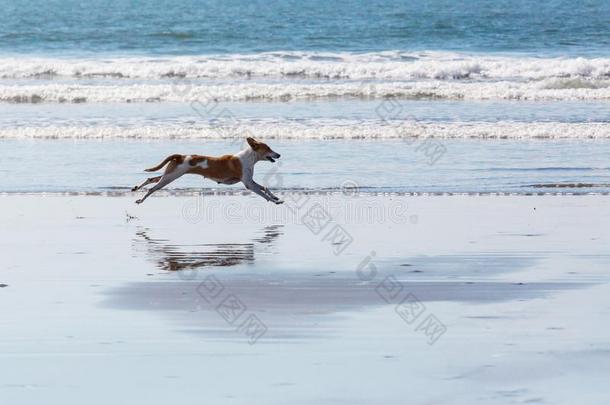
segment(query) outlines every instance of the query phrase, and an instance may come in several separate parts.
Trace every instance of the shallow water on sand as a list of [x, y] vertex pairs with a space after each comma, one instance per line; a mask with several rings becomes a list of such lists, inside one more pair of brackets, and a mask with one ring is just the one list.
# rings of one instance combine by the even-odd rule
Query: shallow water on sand
[[[610, 142], [605, 140], [574, 140], [534, 141], [500, 140], [413, 139], [376, 141], [330, 141], [312, 140], [296, 142], [270, 139], [269, 144], [283, 156], [274, 166], [264, 161], [258, 164], [255, 177], [261, 183], [281, 192], [296, 189], [321, 192], [373, 193], [382, 192], [417, 193], [513, 193], [520, 194], [543, 193], [610, 193], [610, 166], [607, 158], [610, 154]], [[166, 156], [174, 153], [218, 155], [237, 151], [242, 147], [241, 142], [173, 139], [145, 142], [130, 140], [87, 141], [83, 140], [0, 140], [4, 156], [0, 170], [4, 174], [0, 193], [40, 193], [44, 192], [75, 193], [105, 193], [124, 194], [147, 177], [143, 169], [156, 164]], [[244, 192], [243, 186], [221, 186], [197, 176], [185, 176], [166, 188], [175, 192]]]

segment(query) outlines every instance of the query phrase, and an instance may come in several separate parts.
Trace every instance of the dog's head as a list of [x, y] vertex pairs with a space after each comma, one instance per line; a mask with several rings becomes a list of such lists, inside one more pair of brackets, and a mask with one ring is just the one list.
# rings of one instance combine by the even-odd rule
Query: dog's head
[[280, 158], [280, 154], [275, 152], [267, 145], [254, 139], [248, 136], [247, 141], [250, 147], [253, 149], [257, 156], [257, 161], [263, 160], [267, 160], [273, 163], [275, 160]]

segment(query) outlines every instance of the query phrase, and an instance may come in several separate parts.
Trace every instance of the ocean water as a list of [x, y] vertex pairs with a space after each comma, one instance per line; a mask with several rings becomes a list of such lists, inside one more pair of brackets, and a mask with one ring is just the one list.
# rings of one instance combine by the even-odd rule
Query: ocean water
[[[125, 186], [118, 172], [134, 173], [141, 162], [160, 160], [159, 151], [211, 154], [231, 152], [242, 145], [241, 139], [250, 134], [286, 146], [298, 156], [312, 152], [312, 169], [304, 174], [286, 173], [288, 184], [295, 187], [339, 188], [345, 176], [360, 169], [363, 144], [378, 154], [392, 156], [387, 171], [406, 173], [400, 179], [388, 175], [372, 178], [354, 175], [365, 190], [456, 192], [533, 192], [528, 185], [555, 184], [563, 191], [607, 192], [605, 153], [610, 147], [610, 1], [567, 2], [503, 1], [255, 1], [246, 3], [235, 1], [74, 1], [70, 0], [18, 2], [0, 0], [0, 145], [4, 154], [43, 157], [42, 167], [52, 171], [50, 162], [71, 162], [58, 171], [73, 182], [35, 179], [36, 162], [28, 157], [25, 172], [0, 185], [0, 192], [91, 191]], [[71, 159], [71, 153], [92, 153], [96, 150], [111, 156], [128, 150], [135, 156], [94, 177], [96, 185], [78, 176], [88, 170], [85, 160]], [[443, 152], [437, 164], [420, 167], [412, 156], [418, 145], [433, 144]], [[325, 168], [320, 148], [332, 154], [335, 176]], [[451, 171], [449, 163], [463, 162], [472, 172]], [[443, 173], [434, 185], [419, 180]], [[524, 172], [495, 170], [527, 166]], [[1, 172], [9, 172], [6, 159], [0, 166]], [[469, 181], [473, 173], [487, 181]], [[496, 164], [482, 164], [496, 155]], [[426, 177], [420, 178], [407, 173], [411, 170]], [[529, 156], [527, 162], [519, 162], [520, 155]]]
[[418, 0], [406, 1], [392, 0], [302, 1], [254, 0], [246, 2], [231, 0], [184, 1], [156, 0], [143, 1], [131, 0], [35, 0], [26, 2], [1, 0], [0, 8], [0, 50], [7, 53], [56, 54], [61, 56], [89, 54], [158, 55], [247, 54], [282, 51], [311, 52], [364, 52], [445, 50], [467, 52], [527, 52], [535, 56], [546, 54], [608, 55], [610, 43], [608, 20], [610, 2], [603, 0], [591, 0], [580, 2], [561, 1], [509, 0], [481, 1]]

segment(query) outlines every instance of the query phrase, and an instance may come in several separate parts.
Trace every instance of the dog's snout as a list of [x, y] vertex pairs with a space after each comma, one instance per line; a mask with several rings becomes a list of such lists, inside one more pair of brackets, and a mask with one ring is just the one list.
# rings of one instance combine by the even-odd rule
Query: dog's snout
[[276, 153], [276, 158], [280, 158], [282, 156], [280, 154]]

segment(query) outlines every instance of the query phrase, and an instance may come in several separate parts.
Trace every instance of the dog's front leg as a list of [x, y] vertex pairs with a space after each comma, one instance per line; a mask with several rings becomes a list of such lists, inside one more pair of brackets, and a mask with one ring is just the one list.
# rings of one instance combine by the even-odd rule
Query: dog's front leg
[[259, 195], [265, 199], [265, 200], [269, 201], [272, 199], [263, 191], [263, 187], [258, 184], [252, 180], [244, 182], [245, 187], [249, 190]]
[[268, 196], [268, 192], [265, 187], [262, 186], [252, 180], [249, 180], [244, 182], [245, 187], [249, 190], [254, 192], [262, 197], [267, 201], [271, 201], [275, 203], [276, 204], [280, 204], [284, 202], [279, 200], [277, 197], [273, 198], [269, 195]]
[[283, 203], [283, 201], [281, 200], [275, 195], [266, 187], [262, 187], [264, 192], [272, 199], [274, 203], [279, 204]]

